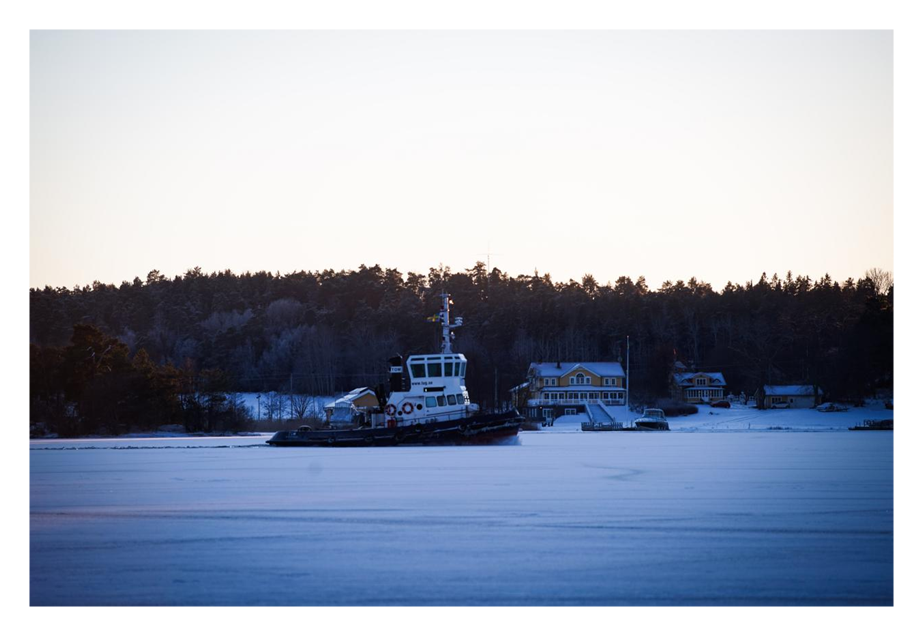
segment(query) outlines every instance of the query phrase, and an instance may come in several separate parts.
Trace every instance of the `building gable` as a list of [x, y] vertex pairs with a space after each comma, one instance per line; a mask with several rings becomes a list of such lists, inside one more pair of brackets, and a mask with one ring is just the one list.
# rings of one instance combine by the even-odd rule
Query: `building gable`
[[571, 377], [575, 378], [574, 384], [579, 384], [579, 376], [588, 379], [582, 384], [593, 385], [601, 385], [601, 380], [599, 375], [591, 371], [582, 365], [578, 363], [560, 377], [558, 382], [558, 386], [571, 386]]
[[673, 374], [674, 383], [681, 388], [701, 386], [710, 387], [722, 387], [726, 386], [723, 374], [719, 372], [687, 372], [685, 373], [677, 373]]

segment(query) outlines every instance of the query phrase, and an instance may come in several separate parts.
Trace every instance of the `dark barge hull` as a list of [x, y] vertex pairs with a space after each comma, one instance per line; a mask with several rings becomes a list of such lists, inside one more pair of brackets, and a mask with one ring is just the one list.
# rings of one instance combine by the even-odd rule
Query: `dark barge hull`
[[893, 431], [893, 420], [866, 420], [863, 424], [848, 428], [849, 430], [856, 431]]
[[517, 435], [523, 419], [515, 409], [504, 413], [480, 415], [458, 420], [389, 428], [373, 428], [309, 431], [279, 431], [267, 443], [274, 446], [309, 446], [348, 447], [441, 444], [445, 445], [490, 443]]

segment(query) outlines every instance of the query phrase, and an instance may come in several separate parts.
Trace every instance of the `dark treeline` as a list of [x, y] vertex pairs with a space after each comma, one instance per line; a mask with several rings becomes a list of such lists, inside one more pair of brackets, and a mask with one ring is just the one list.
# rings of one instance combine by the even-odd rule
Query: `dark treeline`
[[185, 431], [219, 432], [240, 431], [251, 419], [241, 400], [229, 394], [230, 384], [225, 373], [216, 369], [200, 372], [189, 364], [179, 369], [170, 364], [155, 365], [142, 347], [131, 355], [128, 347], [117, 339], [107, 336], [91, 325], [75, 325], [69, 345], [64, 347], [30, 345], [30, 421], [36, 434], [52, 432], [65, 436], [83, 435], [95, 433], [122, 434], [136, 430], [147, 431], [163, 425], [182, 424]]
[[[549, 275], [511, 276], [478, 263], [463, 273], [434, 268], [424, 275], [364, 266], [355, 271], [300, 272], [284, 275], [265, 273], [204, 273], [198, 268], [169, 280], [156, 271], [119, 286], [96, 283], [85, 288], [30, 289], [30, 340], [33, 346], [33, 391], [36, 359], [50, 368], [76, 353], [74, 339], [91, 337], [74, 325], [93, 325], [119, 353], [119, 363], [170, 376], [157, 381], [174, 382], [221, 378], [214, 384], [224, 391], [279, 391], [329, 395], [385, 380], [387, 357], [434, 351], [439, 334], [424, 318], [437, 312], [441, 292], [452, 293], [455, 313], [464, 317], [465, 326], [459, 329], [455, 347], [469, 358], [468, 386], [476, 400], [487, 405], [508, 399], [508, 389], [522, 382], [530, 361], [623, 360], [626, 336], [631, 338], [631, 384], [633, 403], [667, 394], [671, 365], [677, 359], [696, 369], [723, 371], [731, 391], [752, 393], [762, 383], [802, 382], [820, 386], [831, 399], [860, 400], [893, 383], [893, 286], [890, 274], [874, 269], [861, 279], [840, 283], [824, 278], [763, 276], [758, 282], [726, 285], [720, 292], [694, 278], [649, 289], [643, 279], [622, 278], [602, 286], [589, 274], [581, 282], [553, 283]], [[73, 402], [75, 387], [60, 399]]]

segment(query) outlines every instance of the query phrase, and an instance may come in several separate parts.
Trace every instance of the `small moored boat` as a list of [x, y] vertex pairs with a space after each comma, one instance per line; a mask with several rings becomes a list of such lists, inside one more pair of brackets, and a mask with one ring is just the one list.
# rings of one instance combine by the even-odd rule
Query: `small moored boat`
[[640, 418], [635, 419], [633, 423], [636, 428], [640, 430], [670, 430], [665, 416], [663, 410], [652, 408], [646, 408]]

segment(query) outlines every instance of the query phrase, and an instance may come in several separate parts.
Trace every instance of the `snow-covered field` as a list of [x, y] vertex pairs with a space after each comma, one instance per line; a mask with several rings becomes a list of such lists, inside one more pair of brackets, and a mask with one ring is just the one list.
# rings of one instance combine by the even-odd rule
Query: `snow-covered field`
[[[888, 432], [832, 432], [816, 434], [751, 430], [748, 434], [579, 433], [522, 432], [517, 445], [335, 449], [269, 448], [261, 437], [46, 440], [31, 442], [31, 604], [36, 605], [795, 605], [893, 604], [893, 435]], [[731, 414], [709, 417], [707, 412], [685, 419], [691, 428], [721, 430], [718, 417], [731, 424]]]

